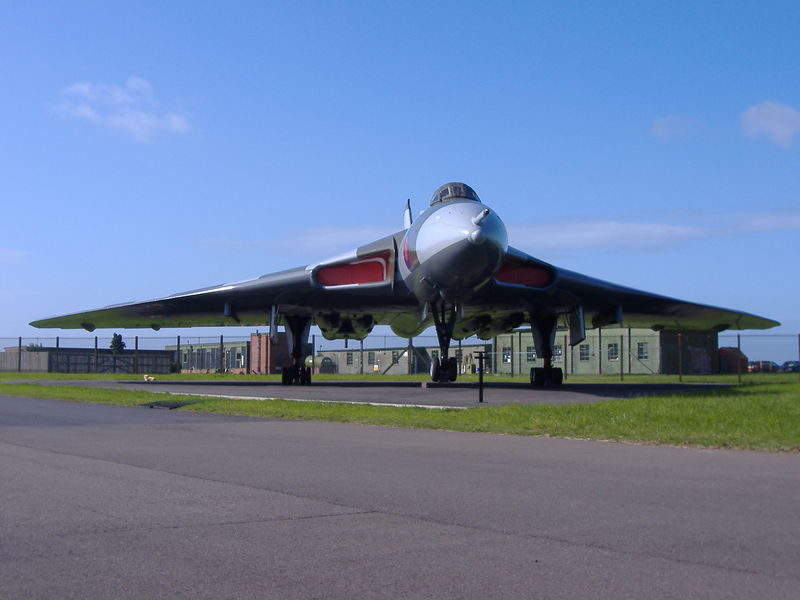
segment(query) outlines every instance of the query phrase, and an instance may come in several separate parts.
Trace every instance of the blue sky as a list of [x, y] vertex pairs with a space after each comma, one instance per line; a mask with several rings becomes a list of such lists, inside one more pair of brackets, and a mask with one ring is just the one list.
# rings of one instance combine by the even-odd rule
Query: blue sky
[[460, 2], [0, 2], [0, 202], [0, 337], [47, 335], [26, 325], [33, 319], [237, 280], [320, 260], [401, 228], [405, 198], [421, 210], [437, 186], [453, 179], [467, 182], [507, 222], [512, 245], [558, 265], [620, 283], [699, 302], [739, 309], [783, 321], [778, 333], [800, 333], [800, 277], [800, 5], [794, 2]]

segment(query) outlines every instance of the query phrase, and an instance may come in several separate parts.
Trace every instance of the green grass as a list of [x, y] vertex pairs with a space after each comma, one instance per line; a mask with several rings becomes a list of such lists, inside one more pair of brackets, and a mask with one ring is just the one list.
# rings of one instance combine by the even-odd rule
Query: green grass
[[795, 452], [800, 452], [800, 383], [760, 383], [689, 394], [672, 394], [571, 405], [513, 405], [476, 407], [464, 410], [436, 410], [408, 407], [401, 408], [340, 403], [235, 400], [190, 396], [180, 396], [125, 390], [2, 383], [0, 394], [130, 406], [145, 406], [153, 404], [184, 410], [265, 418], [328, 421], [377, 425], [525, 435], [539, 435], [659, 444]]

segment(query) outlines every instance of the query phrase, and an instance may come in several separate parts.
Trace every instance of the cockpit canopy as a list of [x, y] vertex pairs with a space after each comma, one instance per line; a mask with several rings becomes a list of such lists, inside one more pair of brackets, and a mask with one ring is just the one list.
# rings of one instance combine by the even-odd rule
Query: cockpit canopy
[[452, 182], [442, 185], [437, 189], [432, 198], [430, 204], [432, 206], [438, 203], [446, 202], [458, 199], [465, 199], [480, 202], [479, 198], [475, 191], [469, 186], [463, 183], [457, 182]]

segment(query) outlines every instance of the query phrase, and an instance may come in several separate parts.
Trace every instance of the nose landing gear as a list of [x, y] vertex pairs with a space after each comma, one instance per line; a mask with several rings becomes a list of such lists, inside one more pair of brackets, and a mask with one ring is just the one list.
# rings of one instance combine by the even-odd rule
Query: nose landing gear
[[453, 382], [457, 379], [458, 371], [458, 363], [456, 358], [452, 357], [445, 359], [432, 359], [430, 373], [432, 381], [437, 382]]

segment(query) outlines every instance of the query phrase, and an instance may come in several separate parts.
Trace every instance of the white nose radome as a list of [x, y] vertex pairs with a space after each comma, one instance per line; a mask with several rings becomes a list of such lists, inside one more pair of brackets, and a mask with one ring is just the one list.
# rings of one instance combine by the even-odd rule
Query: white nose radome
[[466, 241], [472, 244], [479, 245], [488, 243], [504, 253], [507, 248], [507, 233], [503, 222], [495, 212], [485, 206], [462, 203], [451, 206], [443, 207], [422, 224], [417, 236], [416, 249], [421, 262], [428, 260], [446, 248]]

